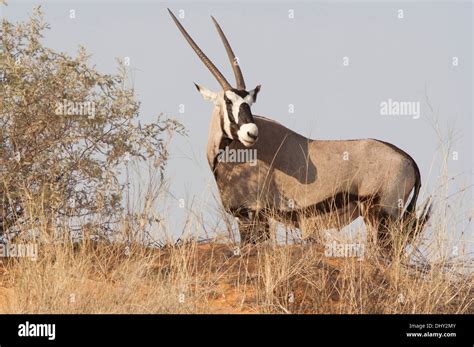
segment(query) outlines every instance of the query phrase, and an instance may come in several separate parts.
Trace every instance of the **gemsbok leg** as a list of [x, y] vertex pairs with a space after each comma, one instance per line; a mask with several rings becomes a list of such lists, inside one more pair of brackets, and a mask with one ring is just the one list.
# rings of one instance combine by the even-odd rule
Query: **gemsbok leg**
[[238, 225], [241, 241], [241, 245], [243, 246], [251, 244], [256, 244], [268, 240], [270, 237], [270, 228], [268, 218], [261, 213], [257, 213], [253, 211], [248, 211], [248, 212], [239, 214]]

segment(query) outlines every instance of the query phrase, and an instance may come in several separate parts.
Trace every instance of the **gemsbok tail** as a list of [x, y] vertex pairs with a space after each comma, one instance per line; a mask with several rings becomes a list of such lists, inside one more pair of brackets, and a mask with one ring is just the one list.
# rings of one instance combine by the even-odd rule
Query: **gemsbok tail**
[[424, 230], [425, 227], [430, 218], [432, 209], [432, 200], [431, 196], [425, 201], [423, 206], [422, 211], [419, 217], [417, 217], [416, 209], [416, 205], [420, 190], [421, 186], [421, 177], [419, 169], [415, 161], [413, 160], [414, 167], [416, 176], [414, 190], [412, 198], [409, 204], [404, 212], [402, 216], [402, 224], [410, 237], [413, 238]]

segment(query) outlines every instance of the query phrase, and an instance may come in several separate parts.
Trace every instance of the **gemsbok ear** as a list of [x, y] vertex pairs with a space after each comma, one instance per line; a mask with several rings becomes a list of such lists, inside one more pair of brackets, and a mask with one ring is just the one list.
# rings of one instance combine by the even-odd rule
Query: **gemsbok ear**
[[257, 85], [254, 89], [249, 92], [249, 93], [252, 97], [253, 98], [253, 102], [256, 102], [257, 96], [258, 92], [259, 93], [261, 86], [262, 85]]
[[201, 94], [204, 99], [205, 100], [213, 102], [215, 102], [217, 98], [218, 93], [212, 91], [207, 89], [207, 88], [197, 85], [199, 84], [194, 83], [197, 89]]

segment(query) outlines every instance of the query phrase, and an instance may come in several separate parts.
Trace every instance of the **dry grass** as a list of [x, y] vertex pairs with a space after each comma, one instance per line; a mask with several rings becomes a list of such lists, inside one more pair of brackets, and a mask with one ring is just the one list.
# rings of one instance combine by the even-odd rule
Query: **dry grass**
[[328, 258], [318, 245], [283, 245], [267, 244], [244, 249], [238, 255], [231, 243], [190, 241], [184, 244], [153, 249], [137, 246], [91, 242], [42, 245], [36, 261], [25, 258], [2, 260], [0, 282], [0, 309], [2, 313], [256, 313], [260, 312], [285, 313], [474, 313], [473, 292], [474, 277], [470, 274], [459, 275], [440, 266], [424, 272], [396, 262], [388, 264], [367, 256], [360, 260], [356, 258]]
[[[20, 231], [12, 241], [16, 244], [37, 244], [38, 254], [36, 261], [26, 257], [0, 258], [0, 313], [349, 313], [353, 314], [376, 313], [474, 313], [474, 277], [472, 256], [463, 252], [462, 242], [468, 243], [472, 235], [465, 232], [466, 239], [453, 239], [455, 222], [447, 205], [455, 206], [455, 201], [438, 196], [430, 228], [430, 235], [420, 235], [409, 249], [401, 248], [390, 261], [383, 258], [376, 247], [370, 247], [363, 236], [336, 239], [339, 244], [365, 244], [363, 257], [346, 256], [340, 257], [327, 255], [327, 239], [318, 244], [302, 241], [298, 231], [289, 230], [288, 235], [295, 239], [283, 241], [274, 234], [270, 240], [259, 245], [240, 249], [234, 237], [235, 229], [228, 215], [217, 218], [226, 226], [208, 232], [206, 241], [199, 241], [197, 235], [205, 223], [198, 213], [188, 215], [180, 242], [154, 243], [155, 247], [144, 247], [144, 240], [150, 240], [150, 218], [159, 219], [155, 231], [171, 237], [159, 205], [166, 193], [166, 184], [156, 184], [156, 171], [151, 170], [148, 177], [142, 177], [135, 190], [141, 192], [130, 200], [135, 201], [121, 223], [117, 223], [113, 241], [106, 239], [92, 241], [90, 236], [95, 230], [88, 230], [83, 223], [83, 238], [72, 240], [67, 219], [57, 225], [40, 222], [52, 220], [34, 209], [35, 203], [28, 200], [28, 211], [36, 211], [35, 236], [31, 234], [32, 225], [19, 225]], [[398, 226], [394, 226], [393, 234], [399, 234]], [[452, 254], [453, 245], [458, 252]], [[417, 249], [423, 249], [422, 257]]]
[[[128, 204], [122, 221], [114, 224], [113, 238], [105, 236], [87, 226], [100, 224], [75, 220], [82, 230], [74, 240], [68, 217], [51, 224], [52, 219], [40, 208], [42, 204], [26, 198], [21, 204], [32, 214], [28, 220], [19, 220], [13, 244], [37, 244], [38, 253], [36, 261], [26, 257], [0, 257], [0, 313], [349, 313], [353, 314], [374, 313], [474, 313], [474, 277], [472, 257], [464, 248], [472, 239], [471, 232], [461, 233], [454, 228], [466, 225], [467, 218], [459, 212], [468, 194], [464, 192], [449, 199], [449, 189], [440, 190], [445, 194], [437, 194], [429, 234], [421, 234], [409, 248], [400, 247], [389, 261], [381, 256], [377, 247], [371, 247], [362, 234], [336, 238], [339, 244], [364, 244], [363, 256], [346, 255], [341, 257], [327, 254], [327, 244], [334, 241], [321, 237], [319, 243], [302, 241], [299, 231], [289, 230], [284, 242], [277, 234], [282, 230], [276, 230], [268, 242], [240, 249], [236, 241], [234, 224], [228, 215], [222, 214], [217, 219], [225, 226], [206, 231], [207, 239], [203, 242], [197, 237], [205, 224], [201, 213], [188, 213], [180, 242], [173, 241], [165, 218], [167, 185], [158, 179], [159, 172], [156, 168], [148, 170], [148, 177], [137, 167], [142, 176], [130, 188], [138, 194], [127, 193]], [[166, 235], [161, 243], [153, 242], [151, 234]], [[392, 234], [401, 236], [400, 226], [394, 225]], [[144, 247], [148, 243], [155, 247]]]

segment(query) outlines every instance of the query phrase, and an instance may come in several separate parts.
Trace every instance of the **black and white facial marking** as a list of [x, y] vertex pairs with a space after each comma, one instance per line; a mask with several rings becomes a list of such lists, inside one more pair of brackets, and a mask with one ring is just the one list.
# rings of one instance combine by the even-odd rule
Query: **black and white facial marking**
[[211, 101], [220, 106], [223, 111], [222, 127], [225, 134], [228, 138], [239, 140], [244, 146], [249, 147], [255, 144], [258, 138], [258, 129], [255, 123], [250, 107], [256, 100], [257, 95], [260, 89], [260, 85], [250, 91], [233, 89], [218, 93], [213, 92], [197, 85], [195, 85], [204, 98]]
[[255, 100], [253, 95], [246, 91], [240, 90], [227, 90], [223, 96], [225, 105], [224, 112], [224, 129], [228, 136], [233, 139], [237, 139], [247, 147], [252, 146], [256, 141], [258, 137], [258, 129], [253, 118], [250, 107]]

